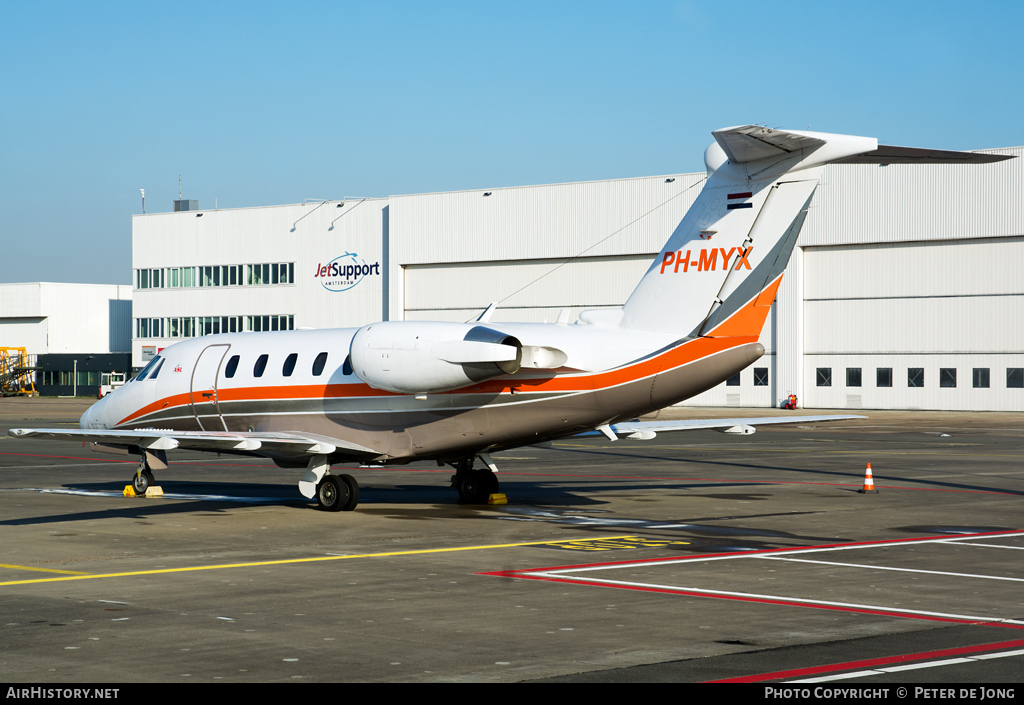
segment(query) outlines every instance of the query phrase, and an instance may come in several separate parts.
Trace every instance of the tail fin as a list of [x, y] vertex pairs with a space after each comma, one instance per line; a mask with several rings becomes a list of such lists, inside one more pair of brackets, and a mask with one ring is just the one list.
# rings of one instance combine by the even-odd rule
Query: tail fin
[[880, 146], [874, 138], [799, 131], [787, 131], [749, 125], [713, 131], [715, 141], [704, 153], [709, 176], [703, 190], [621, 310], [584, 312], [581, 320], [632, 329], [668, 332], [683, 336], [759, 336], [796, 241], [824, 166], [830, 163], [985, 163], [1010, 158], [999, 155]]
[[670, 332], [682, 336], [759, 335], [798, 236], [824, 164], [877, 149], [877, 141], [870, 138], [776, 130], [752, 125], [714, 131], [715, 141], [704, 154], [709, 176], [704, 188], [624, 306], [620, 325], [625, 328]]

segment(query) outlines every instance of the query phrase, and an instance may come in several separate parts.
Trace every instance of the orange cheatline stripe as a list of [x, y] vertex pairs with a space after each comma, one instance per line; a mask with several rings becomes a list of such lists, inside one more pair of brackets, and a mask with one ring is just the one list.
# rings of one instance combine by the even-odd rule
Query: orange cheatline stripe
[[[737, 346], [756, 342], [760, 334], [760, 329], [756, 334], [702, 338], [688, 341], [661, 354], [614, 370], [589, 374], [516, 380], [514, 384], [522, 391], [559, 392], [593, 391], [627, 383], [684, 365]], [[301, 399], [408, 396], [376, 389], [361, 383], [339, 384], [218, 388], [218, 399], [224, 401], [241, 401], [263, 399]], [[156, 401], [134, 412], [120, 421], [120, 425], [171, 406], [183, 406], [191, 403], [191, 393], [171, 395]], [[509, 380], [493, 380], [473, 386], [471, 393], [500, 393], [509, 387]], [[466, 394], [469, 388], [462, 388], [445, 394]]]
[[722, 337], [747, 336], [752, 335], [759, 337], [782, 279], [782, 274], [777, 279], [762, 290], [753, 299], [708, 333], [709, 336]]

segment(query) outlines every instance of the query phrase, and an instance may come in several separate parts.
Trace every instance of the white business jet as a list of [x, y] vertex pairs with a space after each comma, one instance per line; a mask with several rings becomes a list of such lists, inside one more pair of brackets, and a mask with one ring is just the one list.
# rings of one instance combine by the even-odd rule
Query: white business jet
[[579, 324], [491, 323], [494, 305], [469, 323], [393, 321], [346, 329], [229, 334], [200, 337], [167, 347], [127, 384], [97, 402], [82, 416], [79, 430], [11, 429], [14, 437], [90, 441], [97, 450], [139, 455], [142, 461], [131, 482], [139, 494], [154, 482], [153, 471], [167, 469], [166, 451], [184, 449], [269, 457], [282, 467], [305, 468], [299, 491], [328, 511], [351, 510], [358, 504], [359, 488], [353, 476], [330, 474], [332, 463], [401, 464], [423, 459], [454, 466], [453, 484], [463, 502], [482, 503], [499, 489], [492, 452], [587, 433], [648, 440], [663, 431], [711, 428], [749, 434], [760, 424], [857, 418], [845, 416], [662, 422], [629, 420], [707, 391], [750, 365], [765, 353], [758, 340], [826, 163], [987, 163], [1010, 157], [880, 146], [875, 139], [746, 125], [717, 130], [705, 156], [708, 177], [700, 194], [622, 308], [583, 311]]

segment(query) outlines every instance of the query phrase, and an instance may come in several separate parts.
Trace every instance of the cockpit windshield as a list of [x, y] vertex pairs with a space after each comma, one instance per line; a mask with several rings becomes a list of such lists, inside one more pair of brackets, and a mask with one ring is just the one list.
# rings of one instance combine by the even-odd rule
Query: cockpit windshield
[[162, 362], [162, 357], [157, 356], [146, 366], [136, 376], [133, 381], [143, 381], [157, 365]]

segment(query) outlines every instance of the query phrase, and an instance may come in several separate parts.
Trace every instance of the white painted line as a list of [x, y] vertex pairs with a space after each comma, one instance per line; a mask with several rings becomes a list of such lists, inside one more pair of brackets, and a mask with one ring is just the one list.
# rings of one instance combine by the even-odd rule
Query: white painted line
[[917, 664], [911, 664], [878, 669], [884, 672], [897, 672], [915, 670], [964, 663], [970, 663], [972, 659], [965, 657], [955, 658]]
[[[627, 588], [653, 589], [677, 592], [686, 592], [746, 599], [814, 605], [881, 612], [944, 618], [966, 621], [1024, 625], [1024, 620], [1016, 620], [997, 617], [945, 613], [875, 605], [830, 601], [775, 595], [716, 590], [670, 585], [611, 580], [589, 577], [585, 579], [589, 583], [598, 583]], [[566, 581], [566, 578], [554, 572], [537, 571], [522, 573], [531, 577], [546, 577]]]
[[755, 556], [760, 559], [836, 566], [902, 572], [919, 573], [983, 579], [1001, 580], [1005, 581], [1024, 582], [1023, 578], [1016, 578], [975, 574], [970, 574], [942, 571], [902, 568], [865, 564], [856, 564], [839, 562], [821, 561], [763, 555]]
[[[750, 553], [738, 553], [734, 555], [712, 556], [696, 558], [683, 558], [676, 560], [640, 560], [635, 562], [587, 567], [578, 567], [546, 571], [549, 574], [564, 574], [606, 570], [662, 566], [750, 558], [768, 558], [768, 554], [756, 552], [756, 549]], [[864, 549], [921, 545], [931, 543], [959, 543], [975, 536], [966, 536], [961, 539], [953, 537], [945, 537], [937, 539], [907, 540], [818, 548], [798, 548], [772, 552], [770, 556], [786, 556], [797, 554]], [[1007, 532], [1009, 533], [991, 535], [986, 538], [1003, 538], [1024, 536], [1024, 532]]]
[[786, 681], [790, 683], [811, 683], [853, 679], [869, 676], [915, 670], [985, 660], [1024, 655], [1024, 649], [985, 654], [935, 661], [874, 669], [800, 680]]
[[[902, 540], [844, 546], [835, 546], [819, 548], [796, 548], [791, 550], [774, 552], [773, 555], [788, 555], [792, 553], [808, 553], [851, 550], [908, 546], [913, 546], [934, 543], [954, 543], [979, 537], [974, 534], [965, 536], [961, 539], [954, 537], [947, 537], [932, 539], [910, 540], [912, 541]], [[1024, 536], [1024, 532], [1010, 532], [988, 535], [983, 538], [991, 539]]]
[[1007, 657], [1020, 655], [1024, 655], [1024, 649], [980, 655], [969, 657], [975, 659], [982, 660]]
[[947, 541], [947, 543], [953, 543], [956, 545], [961, 545], [985, 547], [1019, 550], [1024, 550], [1024, 547], [1016, 546], [1010, 546], [976, 543], [970, 543], [963, 541]]
[[869, 676], [880, 675], [884, 673], [879, 670], [866, 670], [836, 675], [826, 676], [809, 679], [804, 679], [784, 682], [788, 683], [817, 683], [851, 679]]

